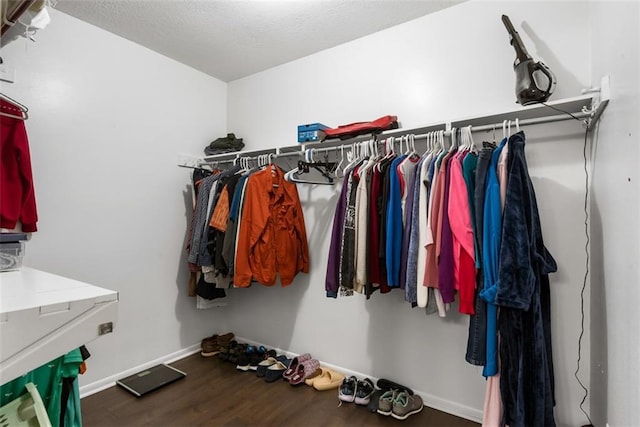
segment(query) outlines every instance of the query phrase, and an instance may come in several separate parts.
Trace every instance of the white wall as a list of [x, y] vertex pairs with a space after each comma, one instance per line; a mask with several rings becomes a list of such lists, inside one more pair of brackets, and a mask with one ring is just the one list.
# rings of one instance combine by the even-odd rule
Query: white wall
[[594, 79], [605, 74], [611, 74], [611, 102], [601, 122], [594, 141], [593, 191], [591, 208], [592, 256], [592, 287], [591, 291], [592, 331], [592, 417], [596, 425], [608, 424], [613, 427], [637, 425], [640, 415], [638, 400], [640, 393], [640, 336], [639, 332], [640, 318], [638, 307], [640, 300], [640, 268], [638, 264], [640, 257], [640, 224], [640, 196], [638, 167], [640, 163], [640, 147], [638, 143], [640, 110], [639, 106], [640, 68], [640, 8], [638, 2], [609, 3], [592, 3], [592, 72]]
[[[396, 113], [406, 129], [435, 122], [514, 108], [514, 95], [513, 50], [499, 16], [508, 13], [534, 57], [543, 59], [558, 76], [558, 87], [553, 99], [576, 96], [590, 84], [589, 9], [582, 3], [478, 2], [472, 1], [228, 84], [228, 129], [245, 138], [247, 149], [295, 144], [297, 124], [319, 122], [332, 126]], [[258, 286], [233, 292], [240, 307], [229, 315], [229, 321], [238, 335], [301, 353], [309, 351], [323, 361], [378, 377], [389, 377], [405, 383], [424, 393], [430, 404], [471, 418], [481, 416], [485, 382], [479, 369], [464, 362], [468, 319], [453, 312], [446, 320], [426, 316], [421, 309], [410, 309], [399, 293], [377, 294], [368, 302], [361, 297], [326, 299], [323, 292], [330, 230], [338, 189], [300, 185], [299, 190], [305, 211], [311, 254], [311, 274], [299, 276], [291, 287], [269, 289]], [[583, 128], [576, 122], [527, 128], [529, 167], [538, 196], [546, 244], [559, 263], [559, 273], [552, 275], [553, 337], [557, 395], [556, 419], [560, 425], [579, 425], [587, 422], [577, 407], [583, 395], [574, 377], [580, 322], [580, 289], [585, 267], [583, 221], [584, 175], [582, 169]], [[583, 344], [583, 367], [589, 365], [588, 329]], [[588, 385], [588, 369], [580, 374]]]
[[183, 247], [188, 218], [186, 214], [188, 170], [175, 167], [178, 152], [200, 152], [210, 140], [226, 133], [226, 84], [112, 34], [53, 10], [51, 26], [37, 34], [37, 42], [17, 41], [2, 49], [4, 62], [17, 69], [15, 84], [2, 84], [2, 92], [28, 105], [30, 117], [26, 124], [30, 142], [39, 215], [38, 231], [27, 245], [26, 265], [119, 291], [118, 321], [113, 334], [104, 336], [87, 346], [92, 355], [80, 384], [88, 384], [197, 343], [203, 337], [227, 328], [220, 312], [196, 312], [194, 299], [186, 296], [187, 273]]

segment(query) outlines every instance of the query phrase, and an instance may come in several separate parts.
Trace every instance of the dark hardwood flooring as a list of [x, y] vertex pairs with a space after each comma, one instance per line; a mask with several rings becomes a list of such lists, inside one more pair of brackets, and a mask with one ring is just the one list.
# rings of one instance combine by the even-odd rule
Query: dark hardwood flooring
[[283, 380], [267, 384], [263, 378], [256, 377], [254, 371], [244, 372], [236, 370], [234, 365], [221, 361], [214, 357], [204, 358], [197, 354], [170, 364], [187, 373], [187, 377], [138, 399], [120, 387], [115, 386], [82, 399], [82, 418], [85, 427], [106, 426], [204, 426], [394, 426], [404, 425], [472, 427], [479, 424], [426, 407], [420, 412], [403, 421], [369, 412], [366, 408], [352, 403], [344, 403], [338, 408], [337, 390], [320, 392], [306, 385], [293, 387]]

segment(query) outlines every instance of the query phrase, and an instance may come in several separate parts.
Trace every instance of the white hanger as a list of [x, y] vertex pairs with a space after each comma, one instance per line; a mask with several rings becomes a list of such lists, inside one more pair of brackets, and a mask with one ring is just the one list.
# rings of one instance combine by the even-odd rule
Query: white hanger
[[517, 118], [515, 119], [516, 133], [519, 132], [520, 132], [519, 121], [519, 119]]
[[512, 136], [511, 135], [511, 120], [509, 120], [508, 123], [508, 137]]
[[507, 138], [507, 120], [504, 120], [502, 125], [503, 131], [503, 139]]
[[458, 145], [456, 128], [452, 126], [451, 131], [451, 136], [450, 134], [451, 141], [451, 145], [449, 148], [449, 152], [452, 152], [457, 149]]
[[[344, 177], [344, 171], [341, 169], [344, 162], [344, 145], [340, 145], [340, 154], [341, 152], [340, 160], [337, 166], [336, 165], [336, 169], [335, 173], [336, 177]], [[334, 147], [336, 148], [336, 156], [337, 158], [338, 147]]]
[[470, 125], [464, 128], [463, 129], [463, 134], [465, 135], [466, 143], [466, 149], [469, 151], [474, 151], [475, 153], [476, 149], [475, 144], [472, 135], [472, 126]]

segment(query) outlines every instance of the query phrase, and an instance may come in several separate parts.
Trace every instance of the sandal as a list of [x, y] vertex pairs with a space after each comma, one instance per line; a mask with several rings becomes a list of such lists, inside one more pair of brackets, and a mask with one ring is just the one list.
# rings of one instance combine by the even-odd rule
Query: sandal
[[297, 368], [300, 363], [305, 361], [311, 359], [311, 355], [309, 353], [305, 353], [305, 354], [295, 357], [291, 362], [288, 369], [284, 372], [282, 376], [286, 379], [288, 380], [297, 372]]
[[282, 377], [283, 372], [288, 368], [283, 362], [278, 361], [272, 365], [267, 368], [265, 376], [265, 382], [273, 382], [277, 380]]
[[320, 364], [317, 359], [309, 359], [302, 362], [297, 366], [296, 371], [289, 379], [289, 383], [292, 385], [297, 385], [301, 384], [304, 380], [312, 376], [316, 376], [321, 372], [319, 368]]
[[272, 365], [278, 362], [278, 360], [274, 357], [268, 357], [259, 363], [256, 368], [256, 376], [260, 377], [264, 377], [266, 374], [267, 369]]
[[340, 386], [341, 382], [344, 380], [345, 376], [339, 372], [328, 369], [326, 369], [320, 377], [313, 382], [313, 386], [316, 390], [320, 391], [324, 391], [334, 389]]
[[305, 380], [305, 384], [312, 387], [314, 382], [325, 374], [326, 370], [325, 368], [321, 367], [316, 371], [316, 373], [306, 379]]

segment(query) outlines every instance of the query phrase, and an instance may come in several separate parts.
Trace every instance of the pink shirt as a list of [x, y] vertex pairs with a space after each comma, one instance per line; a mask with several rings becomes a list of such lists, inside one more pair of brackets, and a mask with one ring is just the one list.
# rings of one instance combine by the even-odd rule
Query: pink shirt
[[474, 314], [475, 266], [474, 239], [471, 221], [468, 193], [462, 170], [462, 161], [468, 150], [457, 154], [450, 162], [450, 182], [448, 212], [450, 224], [453, 236], [454, 266], [454, 286], [459, 292], [459, 311], [466, 314]]

